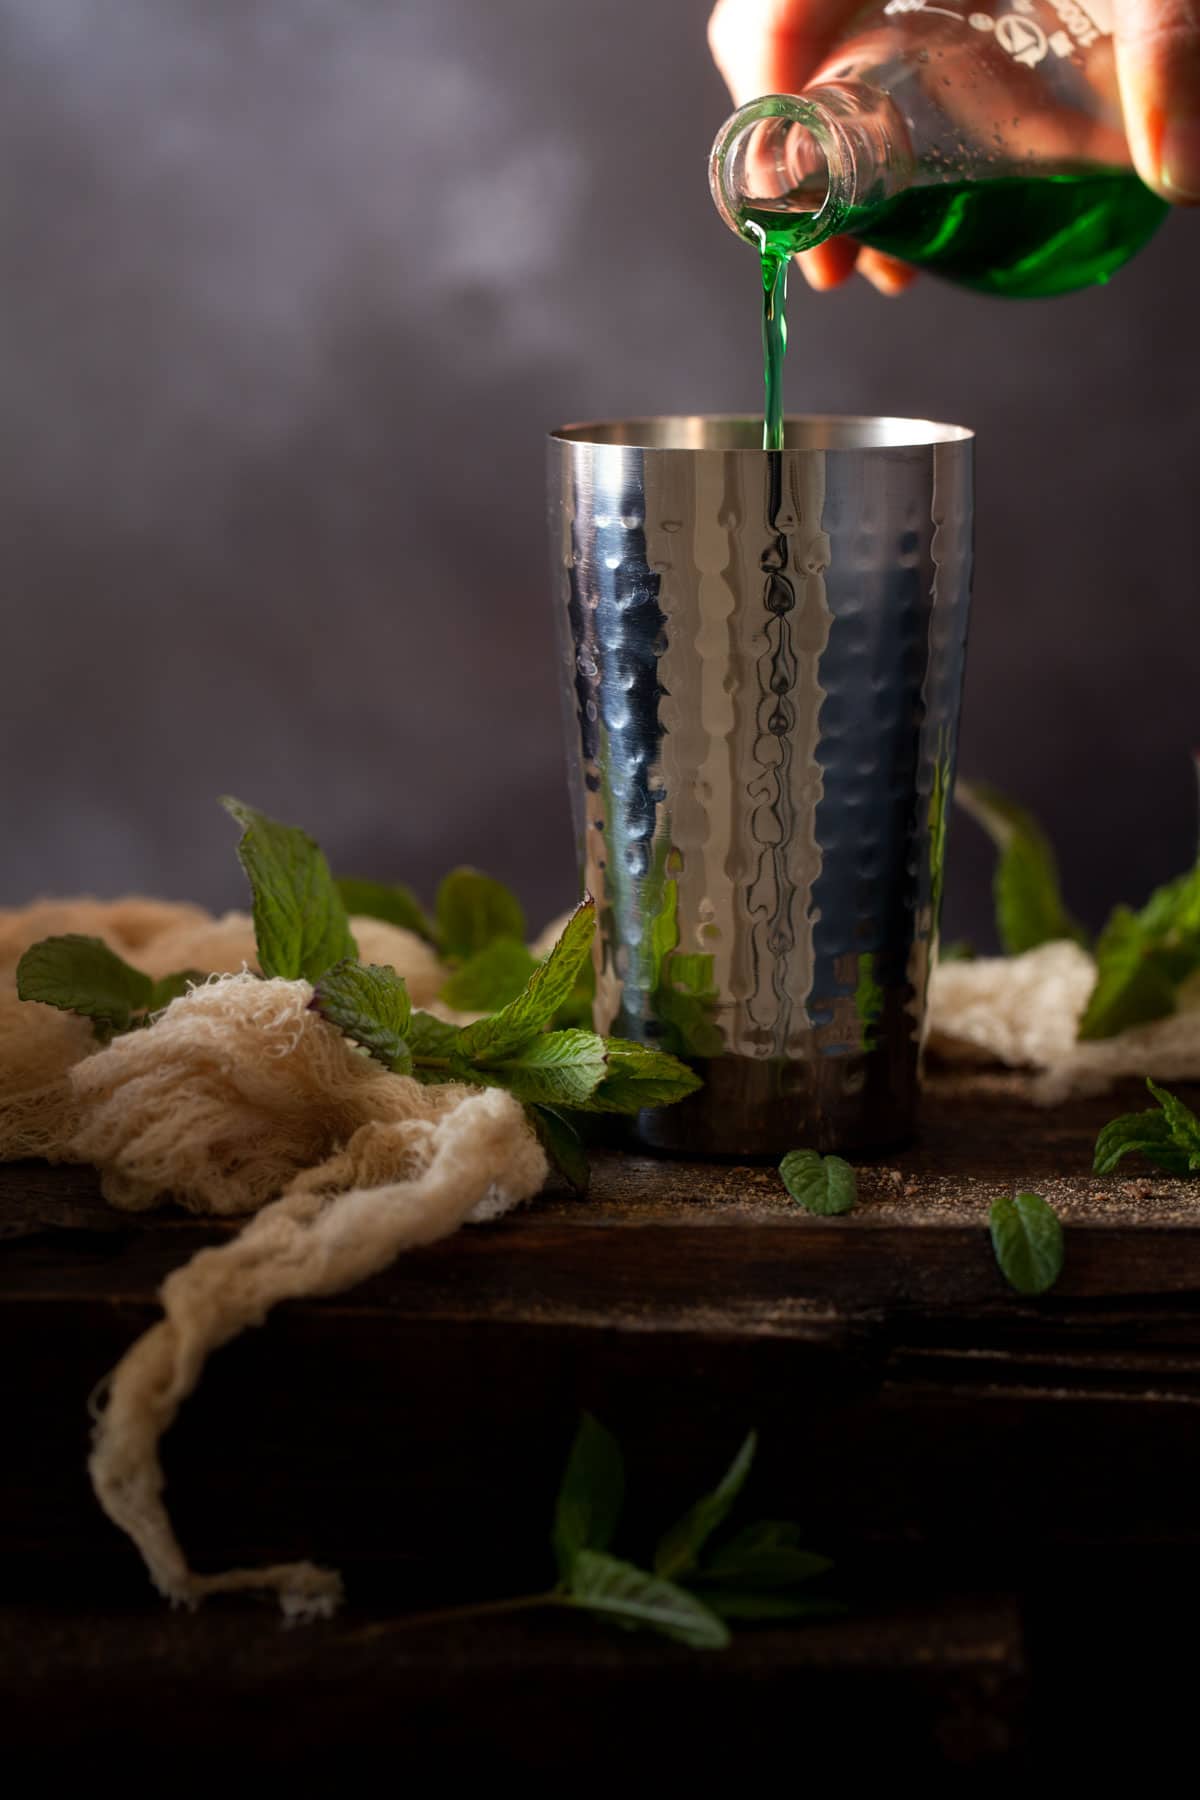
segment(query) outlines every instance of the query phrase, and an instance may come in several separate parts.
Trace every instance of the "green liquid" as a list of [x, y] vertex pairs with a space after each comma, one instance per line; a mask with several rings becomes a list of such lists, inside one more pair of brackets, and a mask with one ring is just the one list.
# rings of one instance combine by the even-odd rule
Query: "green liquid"
[[[960, 284], [989, 294], [1025, 298], [1048, 297], [1104, 282], [1142, 246], [1165, 217], [1168, 207], [1129, 171], [1087, 172], [930, 185], [909, 189], [874, 209], [850, 210], [838, 227], [866, 244]], [[782, 448], [782, 365], [787, 333], [783, 315], [787, 257], [813, 245], [812, 215], [747, 209], [741, 229], [760, 249], [764, 294], [765, 448]]]

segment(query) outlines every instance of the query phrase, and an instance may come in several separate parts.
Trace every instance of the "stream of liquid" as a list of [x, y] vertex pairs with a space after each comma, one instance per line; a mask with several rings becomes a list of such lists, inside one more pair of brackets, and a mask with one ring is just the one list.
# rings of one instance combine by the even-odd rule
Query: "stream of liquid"
[[[1083, 172], [933, 184], [907, 189], [875, 209], [847, 212], [840, 229], [879, 250], [990, 295], [1030, 298], [1048, 297], [1104, 282], [1139, 249], [1160, 223], [1168, 207], [1129, 170], [1090, 170]], [[784, 437], [782, 379], [786, 340], [786, 288], [789, 257], [814, 245], [813, 214], [746, 209], [741, 221], [742, 233], [759, 249], [763, 286], [764, 449], [782, 449]]]

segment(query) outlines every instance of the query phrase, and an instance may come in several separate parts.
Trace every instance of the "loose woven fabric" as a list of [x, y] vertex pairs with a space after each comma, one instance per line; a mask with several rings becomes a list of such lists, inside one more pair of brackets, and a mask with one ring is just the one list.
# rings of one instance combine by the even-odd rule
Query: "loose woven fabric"
[[[199, 1213], [257, 1213], [237, 1238], [197, 1255], [163, 1284], [164, 1319], [137, 1342], [114, 1371], [97, 1421], [90, 1469], [100, 1504], [139, 1546], [157, 1588], [172, 1601], [193, 1604], [209, 1592], [273, 1588], [290, 1618], [331, 1611], [341, 1594], [337, 1574], [303, 1563], [201, 1576], [189, 1569], [164, 1507], [159, 1441], [201, 1376], [207, 1356], [286, 1298], [335, 1293], [384, 1268], [402, 1251], [452, 1233], [464, 1220], [494, 1217], [539, 1191], [548, 1169], [519, 1103], [499, 1090], [424, 1085], [375, 1064], [309, 1008], [313, 989], [304, 981], [262, 980], [245, 968], [194, 987], [152, 1025], [97, 1049], [86, 1022], [16, 997], [13, 972], [22, 949], [43, 935], [74, 930], [101, 936], [151, 974], [227, 961], [252, 966], [255, 946], [249, 918], [132, 902], [48, 904], [0, 918], [0, 1157], [92, 1162], [112, 1205], [138, 1211], [171, 1200]], [[419, 1004], [432, 1002], [445, 976], [429, 948], [413, 935], [374, 921], [354, 920], [362, 956], [396, 966]]]

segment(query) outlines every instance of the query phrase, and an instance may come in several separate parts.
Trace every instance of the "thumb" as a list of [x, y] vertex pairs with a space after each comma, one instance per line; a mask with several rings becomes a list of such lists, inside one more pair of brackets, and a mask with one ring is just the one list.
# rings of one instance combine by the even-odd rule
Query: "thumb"
[[1200, 204], [1200, 0], [1114, 0], [1116, 61], [1126, 129], [1135, 164], [1144, 181], [1170, 202]]

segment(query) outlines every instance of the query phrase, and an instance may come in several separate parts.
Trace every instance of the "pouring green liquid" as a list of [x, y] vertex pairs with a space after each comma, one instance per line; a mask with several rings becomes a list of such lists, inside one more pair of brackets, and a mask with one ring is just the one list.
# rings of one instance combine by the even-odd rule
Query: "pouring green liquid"
[[[908, 189], [873, 208], [848, 210], [836, 228], [875, 248], [986, 294], [1041, 299], [1104, 282], [1154, 233], [1168, 207], [1129, 170], [1090, 170], [1083, 172], [931, 184]], [[814, 214], [746, 208], [739, 216], [739, 230], [759, 248], [763, 289], [764, 449], [783, 448], [782, 372], [786, 345], [786, 292], [788, 259], [828, 236], [828, 228], [813, 233]]]

